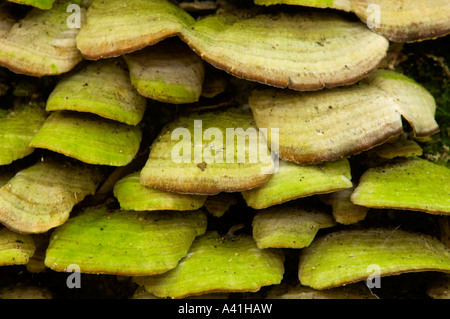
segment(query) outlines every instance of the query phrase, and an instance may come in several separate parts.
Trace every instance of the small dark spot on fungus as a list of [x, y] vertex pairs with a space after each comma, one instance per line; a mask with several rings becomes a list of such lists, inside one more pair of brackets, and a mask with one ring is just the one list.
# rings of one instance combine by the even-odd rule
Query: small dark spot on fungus
[[196, 166], [199, 167], [203, 172], [206, 168], [207, 164], [204, 162], [201, 163]]

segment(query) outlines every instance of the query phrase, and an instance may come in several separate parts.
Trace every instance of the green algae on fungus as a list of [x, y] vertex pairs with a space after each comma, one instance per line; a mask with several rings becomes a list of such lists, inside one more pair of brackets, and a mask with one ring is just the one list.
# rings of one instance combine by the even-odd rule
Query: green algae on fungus
[[205, 60], [218, 68], [226, 71], [237, 77], [278, 87], [299, 90], [314, 90], [354, 83], [363, 78], [376, 69], [385, 56], [388, 48], [388, 41], [383, 37], [376, 34], [358, 21], [349, 21], [336, 14], [328, 12], [314, 12], [291, 14], [258, 14], [250, 12], [229, 12], [209, 16], [200, 20], [182, 32], [180, 36], [187, 44]]
[[273, 161], [263, 135], [259, 134], [250, 111], [236, 108], [230, 108], [223, 110], [206, 111], [202, 113], [193, 112], [179, 117], [165, 126], [152, 145], [148, 159], [141, 172], [141, 183], [146, 186], [181, 193], [203, 195], [213, 195], [223, 192], [236, 192], [259, 186], [266, 182], [273, 167]]
[[229, 240], [222, 239], [216, 231], [208, 231], [194, 241], [187, 256], [181, 260], [177, 267], [163, 274], [134, 279], [138, 284], [145, 285], [146, 290], [158, 297], [167, 298], [178, 298], [215, 292], [255, 292], [264, 286], [279, 284], [283, 278], [284, 270], [284, 255], [282, 250], [272, 249], [258, 249], [252, 237], [247, 235], [241, 235]]
[[[436, 105], [430, 93], [417, 84], [401, 74], [379, 69], [365, 79], [354, 85], [315, 92], [299, 92], [276, 89], [262, 89], [253, 91], [249, 99], [249, 104], [258, 127], [270, 129], [279, 128], [277, 141], [280, 159], [300, 163], [316, 163], [335, 160], [357, 154], [384, 143], [404, 132], [402, 116], [411, 124], [415, 137], [425, 137], [436, 133], [439, 129], [434, 117]], [[269, 133], [267, 139], [270, 145], [272, 140]]]
[[81, 68], [75, 70], [58, 82], [48, 98], [46, 105], [46, 111], [58, 111], [67, 110], [93, 113], [105, 118], [131, 125], [136, 125], [142, 120], [146, 107], [146, 99], [138, 93], [132, 85], [125, 65], [121, 59], [109, 59], [100, 61], [88, 63]]
[[120, 166], [124, 166], [128, 164], [133, 160], [139, 149], [142, 137], [141, 129], [137, 126], [133, 126], [95, 116], [87, 113], [83, 113], [68, 111], [54, 111], [47, 119], [43, 125], [30, 142], [31, 147], [47, 149], [79, 160], [86, 163], [97, 165]]
[[[50, 10], [42, 10], [34, 8], [22, 19], [16, 23], [13, 19], [8, 19], [8, 23], [0, 33], [0, 65], [5, 67], [16, 73], [39, 77], [49, 75], [58, 75], [69, 71], [83, 59], [76, 46], [75, 38], [78, 33], [79, 29], [75, 28], [71, 29], [67, 27], [67, 3], [61, 2]], [[84, 17], [85, 9], [81, 8], [80, 14], [83, 21]], [[5, 10], [3, 6], [0, 10]]]
[[29, 235], [20, 234], [12, 231], [6, 228], [0, 228], [0, 266], [13, 265], [18, 265], [27, 264], [30, 259], [33, 255], [36, 248], [32, 237]]
[[204, 78], [205, 69], [203, 60], [178, 39], [178, 42], [166, 40], [152, 46], [130, 54], [124, 55], [124, 58], [129, 68], [131, 81], [141, 95], [162, 102], [174, 104], [192, 103], [198, 101], [202, 93], [202, 86]]
[[56, 271], [65, 271], [73, 264], [78, 265], [81, 273], [110, 274], [133, 276], [153, 275], [165, 272], [176, 267], [181, 258], [185, 257], [194, 239], [205, 232], [207, 220], [205, 214], [201, 211], [177, 212], [138, 212], [118, 210], [109, 211], [104, 207], [91, 207], [69, 220], [53, 232], [46, 252], [45, 265]]
[[34, 148], [28, 145], [32, 138], [41, 127], [47, 118], [47, 115], [44, 109], [37, 105], [27, 106], [20, 106], [4, 112], [0, 111], [0, 165], [7, 165], [17, 160], [25, 157], [33, 152]]
[[47, 10], [52, 9], [55, 0], [8, 0], [8, 1], [24, 5], [27, 5], [35, 7], [43, 10]]
[[418, 143], [413, 140], [406, 138], [406, 134], [404, 134], [397, 139], [396, 139], [391, 142], [389, 141], [369, 151], [374, 153], [381, 158], [386, 159], [391, 159], [399, 157], [406, 157], [421, 156], [423, 155], [423, 151], [421, 147]]
[[103, 176], [98, 168], [82, 164], [75, 164], [49, 160], [44, 160], [20, 171], [0, 189], [0, 223], [19, 233], [43, 233], [62, 224], [68, 219], [73, 207], [88, 195], [93, 195]]
[[427, 212], [433, 214], [450, 215], [450, 169], [442, 165], [436, 164], [424, 159], [413, 157], [390, 163], [383, 166], [369, 169], [362, 176], [357, 187], [351, 197], [352, 202], [358, 205], [374, 208], [386, 208]]
[[450, 272], [450, 250], [440, 241], [429, 235], [409, 232], [397, 229], [364, 229], [362, 230], [344, 230], [331, 233], [315, 240], [312, 244], [301, 250], [298, 271], [299, 280], [301, 284], [316, 289], [326, 289], [365, 280], [375, 272], [381, 277], [409, 272], [434, 271], [446, 273]]
[[196, 210], [201, 208], [208, 196], [182, 194], [160, 190], [155, 188], [147, 187], [140, 183], [140, 171], [137, 171], [122, 178], [115, 184], [113, 192], [119, 202], [121, 209], [127, 210], [144, 211], [167, 210], [181, 211], [188, 210]]
[[350, 167], [348, 160], [343, 159], [337, 161], [314, 165], [301, 165], [286, 161], [279, 161], [278, 167], [278, 171], [271, 175], [268, 181], [261, 186], [241, 192], [245, 200], [247, 205], [255, 209], [261, 209], [303, 197], [311, 196], [316, 194], [329, 193], [347, 188], [352, 187]]
[[86, 22], [82, 27], [76, 39], [78, 49], [86, 59], [96, 60], [102, 58], [118, 56], [138, 50], [172, 36], [179, 34], [182, 30], [195, 21], [188, 13], [169, 1], [165, 0], [133, 0], [129, 1], [115, 0], [97, 0], [92, 3], [89, 8], [87, 14]]
[[267, 248], [286, 248], [299, 249], [309, 246], [320, 229], [334, 226], [335, 222], [332, 216], [324, 212], [317, 209], [311, 210], [298, 207], [291, 207], [282, 205], [258, 211], [254, 217], [252, 222], [253, 232], [253, 237], [255, 240], [258, 248], [262, 249]]

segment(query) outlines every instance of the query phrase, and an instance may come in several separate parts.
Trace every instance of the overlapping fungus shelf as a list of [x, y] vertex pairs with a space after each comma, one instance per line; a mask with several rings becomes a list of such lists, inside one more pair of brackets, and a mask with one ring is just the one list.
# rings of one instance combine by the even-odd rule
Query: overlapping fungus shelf
[[[450, 263], [450, 202], [448, 65], [449, 61], [450, 2], [446, 0], [413, 1], [401, 0], [248, 0], [244, 1], [132, 0], [13, 0], [0, 2], [0, 267], [0, 298], [104, 298], [163, 299], [167, 298], [236, 299], [301, 299], [448, 298]], [[80, 276], [81, 289], [74, 280]]]

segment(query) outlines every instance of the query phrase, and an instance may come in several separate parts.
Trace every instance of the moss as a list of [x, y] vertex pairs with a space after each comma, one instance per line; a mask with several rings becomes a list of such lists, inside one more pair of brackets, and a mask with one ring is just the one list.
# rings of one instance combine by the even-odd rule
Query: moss
[[450, 166], [449, 158], [450, 156], [450, 67], [450, 48], [448, 45], [448, 38], [444, 37], [433, 40], [417, 43], [405, 44], [401, 53], [404, 59], [397, 67], [398, 70], [411, 77], [426, 88], [435, 98], [437, 106], [436, 113], [436, 120], [440, 128], [440, 132], [431, 137], [431, 139], [422, 145], [425, 157], [439, 164]]

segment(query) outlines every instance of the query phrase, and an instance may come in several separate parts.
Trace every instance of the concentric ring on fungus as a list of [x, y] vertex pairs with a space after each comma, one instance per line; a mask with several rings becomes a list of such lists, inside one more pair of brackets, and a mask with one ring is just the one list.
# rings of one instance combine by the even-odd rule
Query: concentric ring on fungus
[[450, 273], [450, 250], [441, 242], [433, 236], [396, 229], [358, 229], [350, 230], [335, 231], [315, 240], [311, 245], [302, 249], [299, 263], [298, 274], [301, 284], [317, 289], [327, 289], [367, 279], [372, 272], [368, 271], [369, 267], [374, 266], [379, 267], [377, 274], [383, 276], [399, 274], [407, 272], [430, 271], [440, 271], [446, 273]]
[[355, 13], [368, 27], [384, 36], [394, 42], [413, 42], [426, 40], [447, 35], [450, 31], [450, 2], [446, 0], [430, 0], [422, 1], [400, 0], [337, 0], [333, 1], [311, 0], [254, 0], [255, 4], [260, 5], [266, 5], [283, 4], [337, 9]]
[[[30, 11], [24, 18], [16, 22], [7, 12], [5, 6], [0, 6], [0, 16], [2, 19], [2, 30], [0, 30], [0, 65], [5, 67], [16, 73], [39, 77], [49, 75], [58, 75], [70, 71], [82, 60], [82, 56], [77, 48], [75, 39], [79, 29], [69, 29], [66, 22], [67, 16], [66, 8], [68, 4], [61, 2], [51, 10], [42, 10], [35, 8]], [[84, 20], [85, 8], [80, 9], [81, 20]]]
[[[223, 192], [237, 192], [257, 187], [265, 183], [271, 175], [267, 173], [273, 165], [272, 158], [268, 156], [268, 161], [257, 156], [258, 150], [269, 150], [264, 138], [258, 131], [250, 111], [237, 108], [200, 112], [192, 112], [180, 116], [166, 125], [152, 144], [147, 162], [141, 171], [141, 177], [140, 181], [144, 186], [157, 188], [163, 190], [187, 194], [206, 195], [213, 195]], [[245, 140], [257, 137], [253, 145], [257, 151], [252, 153]]]
[[362, 175], [358, 185], [351, 196], [351, 199], [354, 204], [374, 208], [387, 208], [401, 210], [405, 210], [420, 211], [432, 214], [445, 215], [450, 215], [450, 169], [442, 165], [438, 165], [427, 160], [415, 157], [401, 159], [395, 162], [389, 163], [379, 167], [369, 169]]
[[314, 90], [352, 84], [372, 73], [379, 65], [385, 56], [388, 48], [388, 41], [383, 37], [373, 32], [360, 22], [347, 20], [337, 14], [312, 12], [291, 14], [287, 13], [273, 14], [258, 14], [250, 12], [228, 12], [205, 17], [184, 30], [179, 36], [205, 60], [218, 68], [226, 71], [237, 77], [277, 87], [298, 90]]
[[115, 57], [138, 50], [180, 33], [185, 27], [196, 20], [176, 5], [166, 0], [130, 0], [126, 1], [118, 0], [98, 0], [92, 2], [87, 13], [86, 22], [82, 27], [76, 39], [77, 46], [84, 58], [91, 60], [96, 60], [102, 58]]
[[186, 256], [194, 239], [205, 232], [207, 222], [205, 213], [199, 210], [186, 212], [138, 212], [118, 210], [109, 211], [105, 206], [88, 208], [56, 229], [52, 234], [45, 256], [45, 265], [56, 271], [67, 271], [68, 267], [74, 264], [78, 265], [83, 273], [104, 274], [112, 274], [130, 276], [138, 276], [153, 275], [166, 272], [176, 267], [181, 259]]
[[46, 110], [50, 112], [67, 110], [71, 111], [92, 113], [104, 118], [116, 121], [130, 125], [136, 125], [142, 120], [146, 107], [146, 99], [136, 91], [131, 82], [125, 63], [121, 58], [88, 62], [82, 65], [68, 74], [59, 81], [47, 99]]
[[182, 298], [189, 296], [215, 292], [237, 292], [258, 291], [261, 287], [280, 283], [284, 273], [284, 254], [282, 250], [272, 249], [259, 249], [251, 236], [245, 235], [238, 236], [232, 240], [224, 240], [214, 231], [209, 231], [195, 239], [187, 256], [172, 270], [159, 275], [136, 278], [136, 282], [144, 286], [147, 291], [159, 297]]
[[[358, 84], [314, 92], [299, 92], [274, 89], [257, 89], [251, 94], [249, 101], [257, 126], [261, 128], [279, 128], [279, 158], [301, 164], [317, 163], [336, 160], [360, 153], [379, 145], [404, 132], [402, 116], [411, 124], [415, 138], [429, 136], [439, 131], [435, 118], [436, 103], [432, 95], [413, 80], [396, 72], [379, 69]], [[271, 138], [268, 132], [267, 140], [271, 146]]]

